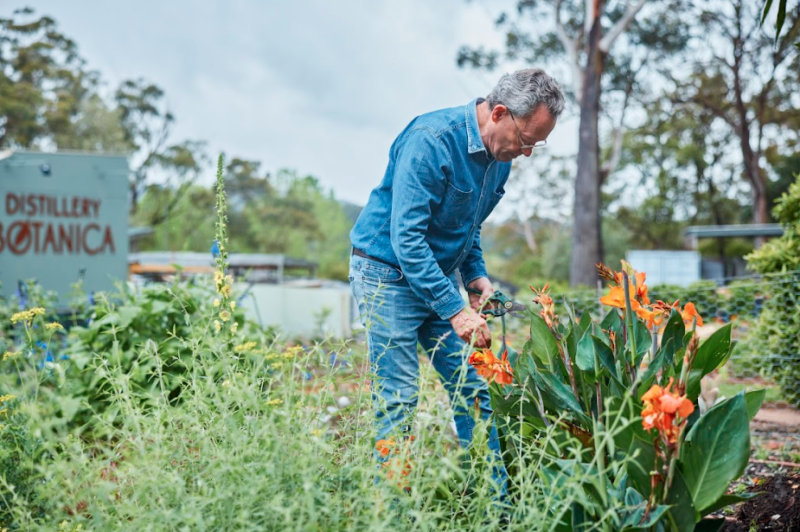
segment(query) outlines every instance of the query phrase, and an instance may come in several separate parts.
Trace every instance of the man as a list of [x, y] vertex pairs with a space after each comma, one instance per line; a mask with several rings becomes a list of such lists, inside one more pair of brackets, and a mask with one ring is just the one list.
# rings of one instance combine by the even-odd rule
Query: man
[[[480, 98], [464, 106], [435, 111], [415, 118], [394, 141], [383, 182], [373, 190], [350, 235], [353, 248], [350, 264], [350, 284], [365, 326], [373, 376], [372, 391], [376, 409], [377, 441], [397, 435], [408, 435], [417, 400], [419, 368], [416, 345], [421, 343], [442, 379], [455, 412], [455, 421], [461, 446], [469, 446], [475, 422], [468, 410], [477, 402], [484, 420], [491, 414], [488, 389], [467, 361], [471, 351], [467, 343], [477, 348], [490, 348], [491, 336], [485, 321], [476, 311], [494, 291], [485, 269], [480, 240], [481, 225], [502, 198], [513, 158], [523, 155], [529, 158], [534, 148], [544, 145], [564, 106], [564, 97], [558, 83], [540, 69], [527, 69], [504, 75], [486, 99]], [[469, 295], [470, 306], [465, 305], [455, 277], [458, 269], [465, 285], [480, 291], [480, 295]], [[489, 447], [499, 454], [496, 427], [490, 436]], [[504, 483], [504, 471], [495, 477]]]

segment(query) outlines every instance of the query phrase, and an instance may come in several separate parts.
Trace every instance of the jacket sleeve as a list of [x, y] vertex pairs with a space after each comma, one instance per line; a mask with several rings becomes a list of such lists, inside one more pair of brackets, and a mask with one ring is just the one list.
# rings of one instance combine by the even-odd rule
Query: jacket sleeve
[[391, 244], [400, 266], [413, 292], [422, 299], [443, 319], [449, 319], [462, 310], [465, 304], [460, 293], [440, 268], [425, 238], [434, 208], [442, 202], [447, 188], [447, 175], [452, 174], [452, 163], [444, 144], [428, 130], [420, 128], [411, 130], [397, 153], [392, 187]]

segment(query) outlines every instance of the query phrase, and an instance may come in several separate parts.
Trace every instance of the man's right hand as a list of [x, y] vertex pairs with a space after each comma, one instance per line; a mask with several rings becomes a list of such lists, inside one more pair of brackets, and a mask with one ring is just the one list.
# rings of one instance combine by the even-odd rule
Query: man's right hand
[[491, 335], [485, 319], [470, 307], [466, 307], [450, 319], [450, 321], [457, 335], [466, 342], [480, 349], [491, 347]]

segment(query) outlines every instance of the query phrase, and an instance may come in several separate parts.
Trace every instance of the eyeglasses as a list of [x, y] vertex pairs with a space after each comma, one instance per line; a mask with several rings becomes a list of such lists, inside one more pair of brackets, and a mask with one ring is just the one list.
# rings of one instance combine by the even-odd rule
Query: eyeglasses
[[520, 146], [520, 150], [532, 149], [537, 148], [541, 148], [547, 144], [547, 140], [541, 140], [533, 144], [525, 144], [522, 139], [521, 132], [515, 121], [513, 114], [509, 111], [508, 113], [512, 120], [516, 129], [518, 139]]

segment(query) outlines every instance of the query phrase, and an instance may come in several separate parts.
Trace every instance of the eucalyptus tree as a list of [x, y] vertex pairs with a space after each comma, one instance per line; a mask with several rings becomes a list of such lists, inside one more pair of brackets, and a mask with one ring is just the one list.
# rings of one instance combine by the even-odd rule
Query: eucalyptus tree
[[731, 131], [733, 141], [728, 148], [739, 154], [741, 175], [750, 187], [753, 223], [765, 223], [769, 221], [768, 191], [769, 175], [764, 163], [769, 152], [796, 151], [800, 143], [797, 132], [800, 128], [800, 53], [792, 43], [800, 36], [800, 4], [786, 12], [783, 37], [777, 40], [760, 22], [761, 14], [758, 5], [746, 0], [729, 0], [697, 3], [695, 16], [701, 23], [694, 27], [691, 43], [691, 74], [687, 77], [670, 75], [675, 87], [673, 101], [713, 115], [719, 123]]
[[648, 95], [655, 82], [653, 75], [666, 60], [684, 47], [687, 33], [685, 20], [681, 15], [682, 0], [637, 0], [632, 2], [611, 0], [519, 0], [514, 14], [504, 13], [497, 20], [497, 27], [506, 34], [505, 51], [462, 48], [458, 56], [458, 65], [492, 69], [502, 64], [515, 63], [545, 65], [556, 73], [560, 70], [570, 81], [567, 87], [578, 107], [579, 126], [574, 187], [572, 245], [569, 283], [593, 285], [596, 278], [595, 264], [603, 259], [601, 227], [602, 185], [617, 168], [629, 109]]

